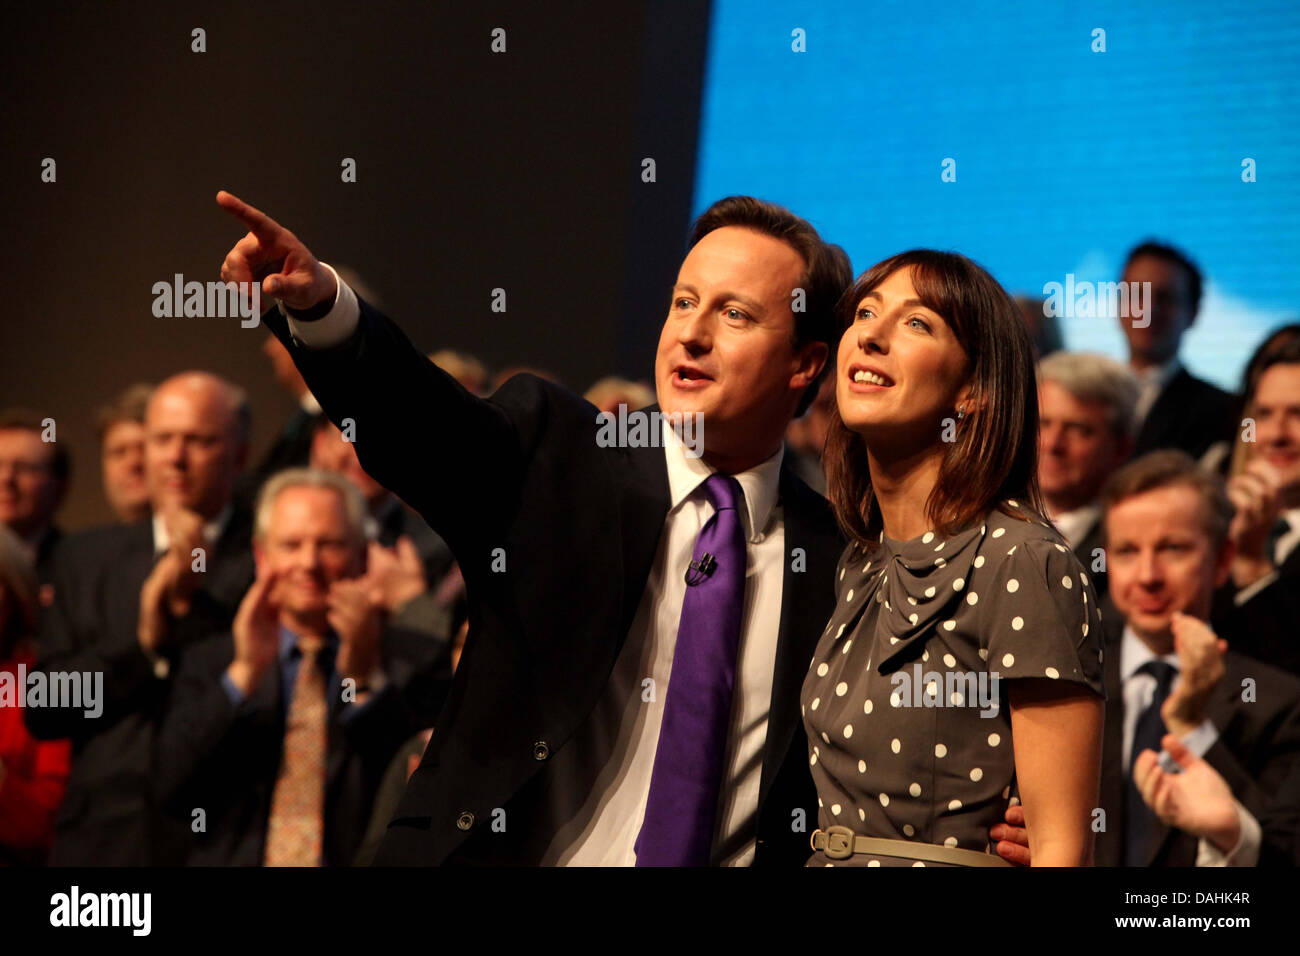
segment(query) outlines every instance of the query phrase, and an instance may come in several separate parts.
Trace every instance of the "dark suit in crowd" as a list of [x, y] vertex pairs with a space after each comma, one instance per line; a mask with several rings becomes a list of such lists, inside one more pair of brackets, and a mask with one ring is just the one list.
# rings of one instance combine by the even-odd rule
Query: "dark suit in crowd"
[[1174, 448], [1186, 451], [1194, 458], [1200, 458], [1213, 444], [1234, 431], [1238, 402], [1234, 396], [1180, 368], [1159, 394], [1143, 422], [1139, 431], [1132, 457], [1136, 459], [1148, 451], [1165, 448]]
[[[262, 865], [273, 796], [283, 754], [287, 713], [283, 667], [273, 667], [251, 697], [236, 706], [223, 685], [221, 677], [235, 656], [233, 638], [228, 632], [204, 640], [185, 651], [171, 691], [167, 714], [157, 740], [156, 787], [158, 801], [183, 830], [183, 860], [190, 865]], [[451, 678], [441, 651], [425, 635], [389, 628], [382, 637], [381, 666], [389, 682], [364, 704], [343, 702], [343, 695], [329, 690], [324, 819], [324, 858], [331, 865], [351, 865], [360, 845], [380, 782], [397, 749], [416, 731], [433, 723]], [[203, 809], [204, 827], [194, 827], [194, 810]]]
[[[59, 548], [54, 565], [54, 604], [43, 611], [36, 668], [43, 671], [103, 672], [103, 715], [88, 719], [80, 709], [32, 708], [25, 713], [32, 735], [44, 739], [72, 738], [72, 767], [66, 796], [57, 817], [51, 862], [56, 865], [149, 865], [176, 862], [175, 832], [158, 814], [151, 796], [151, 755], [154, 733], [164, 708], [168, 681], [141, 648], [137, 635], [140, 590], [156, 562], [151, 521], [99, 529], [68, 537]], [[162, 655], [174, 667], [181, 648], [215, 629], [228, 628], [240, 600], [253, 578], [249, 519], [236, 510], [208, 555], [206, 576], [193, 597], [190, 615], [174, 623]]]
[[[1300, 682], [1289, 674], [1230, 650], [1223, 657], [1225, 672], [1206, 703], [1206, 716], [1218, 730], [1218, 738], [1203, 757], [1227, 782], [1237, 800], [1265, 827], [1265, 839], [1260, 862], [1277, 862], [1280, 856], [1278, 826], [1284, 829], [1291, 814], [1277, 799], [1279, 787], [1293, 774], [1300, 759]], [[1125, 857], [1124, 836], [1127, 779], [1123, 767], [1124, 696], [1120, 674], [1123, 620], [1111, 605], [1107, 605], [1104, 677], [1107, 695], [1104, 730], [1100, 806], [1106, 810], [1106, 829], [1096, 836], [1095, 863], [1099, 866], [1123, 866]], [[1156, 818], [1151, 843], [1144, 854], [1148, 867], [1189, 867], [1195, 865], [1199, 838], [1165, 825]], [[1255, 701], [1243, 702], [1243, 682], [1248, 677], [1255, 682]]]

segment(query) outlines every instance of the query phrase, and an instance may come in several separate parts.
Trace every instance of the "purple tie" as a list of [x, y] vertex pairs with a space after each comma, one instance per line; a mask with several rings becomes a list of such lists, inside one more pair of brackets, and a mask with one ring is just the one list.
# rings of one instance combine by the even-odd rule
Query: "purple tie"
[[733, 476], [713, 474], [704, 483], [704, 490], [715, 510], [697, 537], [692, 563], [686, 572], [686, 589], [643, 824], [635, 846], [637, 866], [704, 866], [708, 864], [726, 747], [743, 610], [746, 563], [745, 539], [738, 509], [744, 494]]

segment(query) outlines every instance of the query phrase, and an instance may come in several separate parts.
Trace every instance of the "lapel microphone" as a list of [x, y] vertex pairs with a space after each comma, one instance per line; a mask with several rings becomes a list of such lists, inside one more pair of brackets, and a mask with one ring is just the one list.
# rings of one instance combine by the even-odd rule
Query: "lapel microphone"
[[688, 586], [695, 586], [701, 584], [716, 570], [717, 564], [716, 559], [709, 552], [704, 552], [698, 561], [690, 561], [685, 576], [685, 581]]

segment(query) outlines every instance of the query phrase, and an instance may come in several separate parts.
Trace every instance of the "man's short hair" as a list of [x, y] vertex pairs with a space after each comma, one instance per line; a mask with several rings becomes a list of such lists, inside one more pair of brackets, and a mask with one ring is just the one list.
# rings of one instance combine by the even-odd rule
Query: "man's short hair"
[[[0, 431], [12, 430], [33, 432], [39, 436], [43, 436], [45, 429], [43, 422], [44, 416], [27, 408], [9, 408], [0, 411]], [[45, 443], [52, 450], [51, 473], [59, 481], [66, 482], [70, 476], [71, 460], [64, 443], [55, 441]]]
[[1134, 430], [1135, 411], [1140, 389], [1135, 376], [1129, 368], [1107, 357], [1091, 353], [1055, 352], [1041, 359], [1038, 365], [1039, 382], [1053, 382], [1081, 402], [1103, 404], [1107, 407], [1109, 424], [1114, 434], [1120, 438], [1131, 437]]
[[291, 468], [279, 472], [268, 479], [259, 493], [255, 510], [254, 538], [260, 542], [265, 540], [269, 530], [272, 512], [276, 501], [281, 493], [291, 488], [303, 487], [328, 488], [338, 493], [344, 506], [345, 516], [350, 535], [359, 545], [365, 542], [364, 520], [365, 506], [360, 493], [351, 482], [337, 474], [314, 468]]
[[97, 424], [98, 436], [101, 443], [112, 426], [124, 422], [143, 424], [148, 403], [153, 391], [154, 385], [147, 383], [136, 383], [129, 386], [115, 398], [111, 403], [100, 408], [97, 413]]
[[1171, 263], [1182, 269], [1187, 276], [1193, 316], [1198, 313], [1202, 294], [1203, 279], [1200, 269], [1188, 255], [1172, 245], [1154, 240], [1145, 240], [1131, 250], [1125, 260], [1125, 270], [1136, 259], [1144, 256], [1158, 258]]
[[1191, 488], [1201, 499], [1205, 530], [1216, 550], [1227, 540], [1234, 509], [1226, 493], [1224, 482], [1216, 475], [1201, 469], [1190, 455], [1180, 450], [1167, 449], [1150, 452], [1117, 470], [1102, 488], [1100, 495], [1103, 511], [1103, 527], [1111, 509], [1125, 500], [1150, 491], [1179, 486]]
[[853, 280], [849, 258], [840, 246], [825, 242], [810, 223], [777, 204], [747, 196], [730, 196], [715, 202], [698, 217], [692, 226], [687, 246], [690, 250], [712, 231], [729, 226], [747, 228], [786, 243], [800, 255], [806, 265], [800, 287], [805, 291], [804, 312], [794, 312], [795, 325], [794, 344], [797, 349], [818, 340], [829, 348], [827, 359], [819, 376], [805, 391], [796, 410], [796, 417], [803, 414], [816, 396], [822, 378], [835, 368], [838, 343], [836, 305]]

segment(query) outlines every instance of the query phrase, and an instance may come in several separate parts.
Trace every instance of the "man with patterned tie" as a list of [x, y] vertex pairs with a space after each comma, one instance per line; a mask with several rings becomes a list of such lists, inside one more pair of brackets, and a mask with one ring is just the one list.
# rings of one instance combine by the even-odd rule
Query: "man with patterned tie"
[[384, 769], [404, 740], [436, 717], [439, 646], [422, 635], [385, 628], [376, 583], [364, 574], [363, 504], [358, 491], [339, 475], [295, 468], [271, 477], [258, 500], [254, 544], [258, 575], [239, 608], [231, 633], [214, 636], [184, 652], [158, 745], [157, 786], [170, 811], [190, 824], [188, 863], [284, 866], [347, 865], [352, 861]]
[[[1201, 471], [1184, 452], [1159, 450], [1118, 470], [1101, 492], [1111, 599], [1117, 612], [1104, 615], [1107, 637], [1103, 660], [1107, 694], [1100, 818], [1095, 852], [1097, 866], [1255, 866], [1261, 849], [1261, 821], [1276, 812], [1275, 796], [1300, 756], [1300, 680], [1267, 664], [1229, 650], [1206, 623], [1215, 587], [1228, 577], [1233, 551], [1227, 534], [1233, 511], [1219, 477]], [[1160, 753], [1166, 734], [1179, 739], [1184, 762], [1200, 756], [1226, 781], [1235, 799], [1235, 814], [1200, 836], [1169, 827], [1146, 802], [1133, 773], [1143, 752]]]
[[265, 294], [281, 301], [263, 320], [285, 344], [331, 421], [355, 421], [357, 453], [365, 470], [418, 511], [452, 548], [466, 581], [471, 624], [454, 689], [375, 860], [379, 864], [504, 863], [603, 865], [803, 864], [816, 807], [796, 697], [833, 600], [832, 575], [843, 543], [827, 504], [795, 475], [782, 453], [785, 428], [814, 398], [836, 333], [832, 307], [852, 279], [847, 258], [803, 220], [772, 204], [747, 197], [724, 198], [697, 219], [670, 299], [655, 361], [658, 406], [644, 411], [703, 420], [703, 448], [690, 448], [659, 418], [615, 447], [604, 441], [596, 407], [541, 378], [519, 374], [486, 400], [472, 395], [426, 359], [392, 322], [357, 295], [291, 233], [226, 192], [217, 201], [250, 229], [222, 264], [223, 279], [261, 282]]

